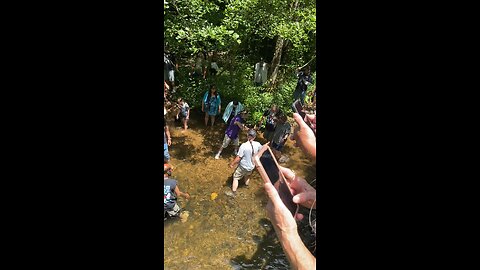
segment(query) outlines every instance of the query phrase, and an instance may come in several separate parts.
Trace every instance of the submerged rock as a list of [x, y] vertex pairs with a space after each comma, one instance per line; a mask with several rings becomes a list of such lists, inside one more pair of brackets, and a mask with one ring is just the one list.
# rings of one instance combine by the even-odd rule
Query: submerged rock
[[236, 196], [236, 194], [234, 192], [230, 191], [226, 191], [225, 194], [226, 195], [230, 197], [235, 198]]
[[289, 157], [285, 155], [283, 155], [279, 158], [278, 162], [281, 163], [285, 163], [289, 161]]

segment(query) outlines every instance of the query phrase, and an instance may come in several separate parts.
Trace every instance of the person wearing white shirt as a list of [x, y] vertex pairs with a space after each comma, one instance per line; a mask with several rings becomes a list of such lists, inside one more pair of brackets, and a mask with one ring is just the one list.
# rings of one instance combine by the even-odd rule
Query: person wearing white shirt
[[218, 65], [217, 64], [216, 59], [212, 59], [212, 62], [210, 64], [210, 70], [209, 70], [211, 75], [216, 75], [218, 73], [219, 69]]
[[227, 195], [235, 197], [236, 192], [238, 187], [238, 183], [240, 179], [245, 178], [245, 185], [249, 186], [250, 176], [255, 168], [252, 157], [260, 150], [262, 146], [259, 142], [255, 141], [256, 135], [256, 131], [253, 129], [249, 129], [247, 135], [248, 141], [242, 144], [239, 149], [236, 157], [229, 166], [233, 168], [237, 163], [238, 165], [233, 175], [232, 193], [227, 193]]
[[261, 58], [260, 62], [256, 63], [255, 68], [254, 81], [257, 86], [263, 85], [267, 80], [268, 68], [268, 64]]

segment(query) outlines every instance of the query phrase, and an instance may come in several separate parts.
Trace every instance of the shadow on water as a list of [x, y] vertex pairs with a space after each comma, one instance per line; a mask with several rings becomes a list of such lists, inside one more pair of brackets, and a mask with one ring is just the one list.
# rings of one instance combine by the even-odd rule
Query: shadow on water
[[274, 230], [268, 219], [260, 219], [259, 225], [265, 229], [265, 234], [263, 237], [253, 234], [252, 239], [258, 246], [257, 251], [252, 255], [250, 259], [245, 255], [241, 255], [231, 259], [231, 264], [234, 269], [290, 269], [288, 261], [286, 257], [283, 253], [282, 249], [278, 241]]

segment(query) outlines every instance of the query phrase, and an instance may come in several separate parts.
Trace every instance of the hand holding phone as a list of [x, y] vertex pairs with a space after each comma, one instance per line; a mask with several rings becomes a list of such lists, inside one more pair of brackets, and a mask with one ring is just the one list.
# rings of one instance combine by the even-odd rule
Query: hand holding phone
[[302, 117], [294, 112], [293, 117], [298, 125], [295, 129], [291, 139], [295, 141], [295, 145], [301, 148], [303, 152], [311, 158], [316, 159], [316, 137], [314, 132], [311, 126], [309, 127]]
[[292, 105], [293, 112], [298, 114], [303, 118], [301, 119], [305, 119], [306, 112], [305, 114], [305, 112], [302, 104], [300, 100], [298, 98], [297, 101], [296, 99]]
[[289, 186], [280, 168], [276, 159], [267, 143], [260, 150], [254, 157], [254, 162], [260, 175], [265, 183], [271, 183], [275, 187], [278, 192], [278, 194], [284, 204], [293, 216], [298, 212], [298, 205], [293, 202], [293, 195]]

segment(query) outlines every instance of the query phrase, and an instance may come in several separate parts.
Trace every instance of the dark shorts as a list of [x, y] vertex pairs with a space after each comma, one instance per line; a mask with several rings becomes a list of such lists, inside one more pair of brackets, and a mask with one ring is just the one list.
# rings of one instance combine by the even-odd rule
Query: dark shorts
[[266, 129], [263, 134], [263, 137], [269, 141], [271, 141], [273, 139], [274, 131], [270, 131]]
[[165, 208], [164, 206], [164, 218], [169, 217], [178, 217], [180, 213], [181, 208], [175, 202], [175, 205], [171, 208]]

